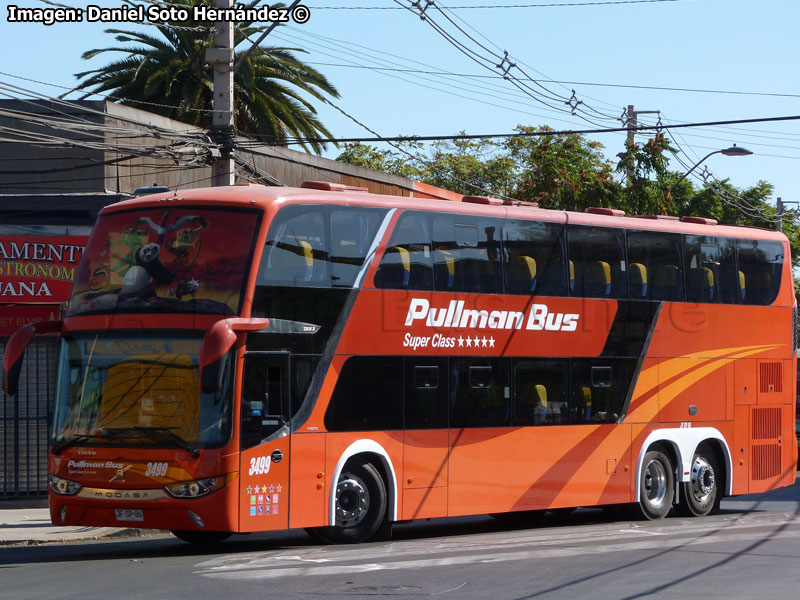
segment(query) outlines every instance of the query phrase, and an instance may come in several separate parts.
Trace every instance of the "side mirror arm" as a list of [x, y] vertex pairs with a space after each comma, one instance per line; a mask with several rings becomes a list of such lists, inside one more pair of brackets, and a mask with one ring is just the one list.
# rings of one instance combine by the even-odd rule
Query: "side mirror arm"
[[13, 396], [18, 390], [21, 368], [26, 349], [37, 335], [60, 333], [63, 327], [63, 320], [43, 321], [26, 325], [14, 332], [7, 342], [3, 358], [4, 390], [7, 395]]
[[254, 331], [259, 331], [268, 327], [270, 320], [262, 318], [228, 318], [216, 322], [205, 334], [202, 341], [199, 354], [200, 385], [202, 393], [213, 393], [218, 390], [222, 379], [224, 358], [237, 341], [239, 332]]

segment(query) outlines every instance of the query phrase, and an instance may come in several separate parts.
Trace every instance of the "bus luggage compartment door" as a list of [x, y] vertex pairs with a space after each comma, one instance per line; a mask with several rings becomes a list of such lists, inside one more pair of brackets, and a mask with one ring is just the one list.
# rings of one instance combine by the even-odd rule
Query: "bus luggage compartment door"
[[289, 402], [290, 396], [289, 355], [281, 353], [247, 353], [245, 357], [241, 399], [240, 438], [241, 457], [240, 472], [240, 532], [287, 529], [288, 525], [290, 458]]

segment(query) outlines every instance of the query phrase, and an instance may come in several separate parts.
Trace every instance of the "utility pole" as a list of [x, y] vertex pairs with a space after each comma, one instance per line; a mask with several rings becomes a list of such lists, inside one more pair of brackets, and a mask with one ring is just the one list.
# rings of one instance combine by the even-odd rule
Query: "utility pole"
[[[217, 21], [214, 30], [214, 47], [206, 50], [205, 61], [214, 65], [211, 138], [220, 146], [220, 156], [212, 159], [212, 186], [226, 186], [235, 184], [235, 174], [233, 152], [234, 130], [233, 95], [233, 77], [234, 41], [232, 21]], [[221, 9], [232, 8], [235, 0], [215, 0], [215, 7]]]
[[782, 198], [778, 197], [776, 203], [776, 230], [783, 231], [783, 221], [785, 214], [785, 205], [790, 204], [800, 205], [800, 202], [796, 201], [782, 201]]
[[[626, 152], [633, 148], [635, 141], [635, 133], [638, 127], [638, 115], [643, 114], [658, 114], [661, 112], [652, 110], [646, 111], [636, 111], [634, 105], [627, 105], [627, 113], [623, 113], [623, 117], [627, 130], [627, 135]], [[633, 179], [633, 165], [629, 164], [627, 171], [627, 177], [629, 181]]]

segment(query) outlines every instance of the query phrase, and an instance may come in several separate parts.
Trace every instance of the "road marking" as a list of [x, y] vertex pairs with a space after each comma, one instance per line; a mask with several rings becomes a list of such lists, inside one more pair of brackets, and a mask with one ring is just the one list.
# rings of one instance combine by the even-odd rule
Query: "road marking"
[[[621, 530], [611, 530], [604, 526], [602, 531], [587, 531], [581, 526], [561, 528], [554, 534], [551, 530], [539, 533], [523, 532], [520, 538], [510, 537], [508, 532], [420, 541], [412, 540], [358, 548], [344, 547], [311, 547], [304, 551], [293, 550], [291, 554], [283, 554], [279, 551], [220, 556], [196, 565], [196, 574], [215, 579], [247, 579], [258, 580], [291, 577], [325, 576], [395, 570], [440, 568], [460, 565], [481, 564], [618, 552], [676, 549], [720, 543], [751, 542], [755, 540], [791, 539], [800, 537], [800, 518], [796, 515], [771, 514], [747, 518], [691, 520], [685, 525], [654, 524], [650, 527], [638, 527]], [[649, 533], [653, 538], [631, 540], [631, 533]], [[293, 561], [306, 564], [288, 566]]]

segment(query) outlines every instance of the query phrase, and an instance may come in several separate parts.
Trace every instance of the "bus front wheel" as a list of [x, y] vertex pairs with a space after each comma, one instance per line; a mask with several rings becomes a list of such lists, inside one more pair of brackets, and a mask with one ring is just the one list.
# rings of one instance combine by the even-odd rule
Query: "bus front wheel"
[[312, 536], [327, 543], [359, 543], [371, 539], [385, 523], [388, 503], [385, 483], [375, 466], [368, 462], [347, 464], [338, 478], [335, 493], [335, 526], [314, 528], [307, 530]]
[[672, 501], [674, 497], [674, 473], [669, 457], [656, 447], [645, 454], [640, 477], [640, 493], [638, 506], [641, 514], [646, 518], [652, 520], [662, 519], [668, 514], [672, 506]]
[[718, 506], [720, 491], [719, 471], [715, 454], [707, 444], [702, 444], [694, 454], [691, 467], [690, 481], [682, 483], [680, 502], [678, 506], [681, 513], [686, 516], [705, 516], [709, 514]]

